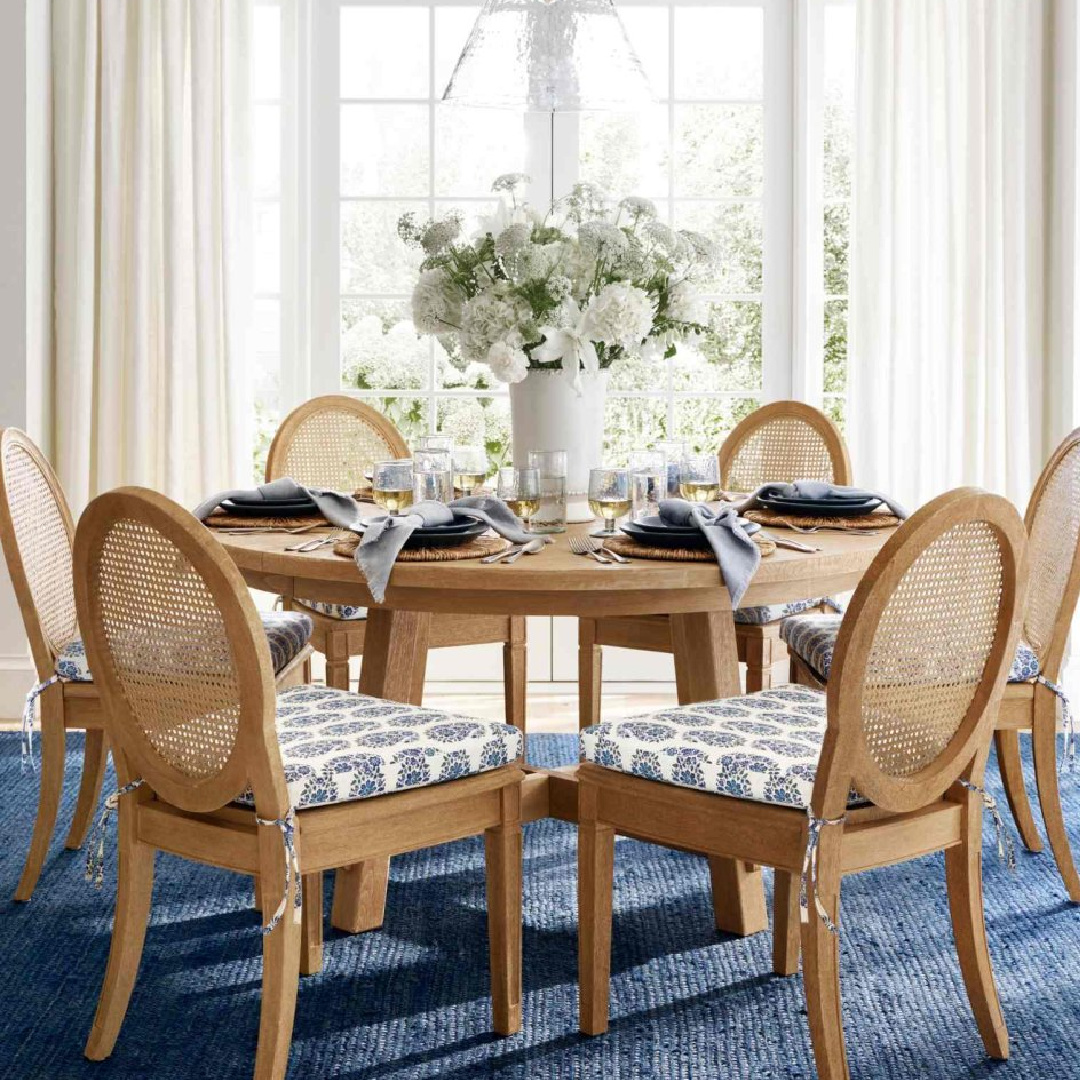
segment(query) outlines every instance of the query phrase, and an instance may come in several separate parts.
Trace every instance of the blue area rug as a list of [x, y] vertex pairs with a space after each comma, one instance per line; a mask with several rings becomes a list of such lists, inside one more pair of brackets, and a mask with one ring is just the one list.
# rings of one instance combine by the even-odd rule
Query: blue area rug
[[[394, 860], [385, 929], [353, 938], [328, 930], [323, 973], [301, 980], [289, 1077], [376, 1080], [555, 1077], [755, 1080], [814, 1077], [800, 978], [770, 974], [770, 935], [734, 940], [714, 931], [705, 860], [628, 840], [617, 843], [611, 1032], [596, 1040], [578, 1036], [576, 1018], [575, 833], [565, 824], [546, 820], [527, 826], [525, 847], [524, 1032], [508, 1040], [490, 1035], [482, 843], [470, 840]], [[107, 956], [115, 879], [115, 850], [110, 851], [103, 893], [83, 882], [84, 855], [62, 850], [77, 781], [78, 737], [73, 736], [61, 830], [31, 904], [11, 903], [36, 805], [37, 780], [20, 774], [17, 735], [0, 735], [0, 946], [5, 984], [0, 1022], [0, 1076], [15, 1080], [247, 1079], [251, 1074], [259, 1010], [260, 943], [249, 880], [159, 855], [151, 926], [131, 1007], [112, 1059], [97, 1065], [81, 1058]], [[1012, 1059], [1003, 1065], [986, 1060], [963, 991], [951, 937], [940, 856], [846, 880], [844, 887], [843, 972], [845, 1019], [852, 1075], [865, 1080], [1080, 1078], [1080, 909], [1068, 903], [1050, 855], [1022, 855], [1014, 878], [994, 858], [990, 835], [986, 855], [986, 890], [991, 946], [1012, 1040]], [[534, 736], [530, 754], [541, 764], [565, 763], [576, 758], [571, 736]], [[1063, 781], [1069, 820], [1080, 825], [1080, 773]]]

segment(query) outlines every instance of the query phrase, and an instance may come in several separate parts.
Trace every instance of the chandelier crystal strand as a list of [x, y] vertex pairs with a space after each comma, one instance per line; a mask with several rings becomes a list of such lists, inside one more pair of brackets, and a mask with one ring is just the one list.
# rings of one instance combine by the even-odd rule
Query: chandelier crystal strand
[[613, 0], [486, 0], [444, 93], [443, 102], [467, 106], [514, 108], [532, 111], [569, 112], [588, 110], [625, 110], [645, 106], [655, 100], [639, 58], [632, 47]]

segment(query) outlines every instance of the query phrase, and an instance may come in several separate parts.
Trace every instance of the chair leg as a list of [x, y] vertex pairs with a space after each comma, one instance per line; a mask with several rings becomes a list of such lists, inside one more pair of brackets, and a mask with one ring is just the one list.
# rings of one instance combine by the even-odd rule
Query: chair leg
[[710, 872], [715, 925], [720, 931], [743, 937], [767, 930], [769, 922], [765, 899], [761, 868], [737, 859], [709, 856], [708, 863]]
[[[262, 937], [263, 967], [260, 1021], [254, 1073], [255, 1080], [284, 1080], [286, 1074], [298, 988], [301, 946], [301, 922], [295, 918], [293, 904], [294, 881], [286, 900], [286, 911], [274, 931]], [[285, 882], [281, 834], [276, 828], [260, 827], [259, 832], [261, 896], [263, 912], [272, 912], [277, 908]]]
[[609, 1024], [609, 1008], [614, 855], [614, 829], [610, 826], [591, 820], [578, 823], [578, 885], [579, 1027], [584, 1034], [599, 1035], [607, 1031]]
[[299, 968], [302, 975], [316, 974], [321, 970], [323, 961], [323, 875], [321, 871], [303, 875], [303, 896], [300, 957]]
[[326, 634], [325, 647], [325, 667], [326, 671], [325, 680], [328, 687], [348, 691], [350, 688], [349, 669], [348, 634], [331, 631]]
[[801, 883], [800, 876], [792, 872], [776, 869], [774, 876], [774, 923], [773, 970], [777, 975], [788, 976], [796, 974], [799, 966], [801, 931], [800, 893]]
[[41, 697], [40, 766], [38, 808], [28, 853], [15, 894], [15, 901], [29, 901], [38, 881], [51, 842], [62, 792], [65, 757], [65, 730], [60, 709], [54, 702], [53, 687]]
[[994, 735], [1000, 775], [1011, 812], [1025, 847], [1032, 852], [1042, 852], [1043, 842], [1035, 823], [1025, 784], [1019, 750], [1018, 732], [1014, 730], [997, 730]]
[[596, 643], [597, 620], [581, 618], [579, 622], [579, 654], [578, 658], [579, 678], [579, 728], [583, 729], [599, 723], [601, 718], [602, 664], [602, 647]]
[[960, 844], [945, 850], [946, 880], [953, 930], [961, 971], [974, 1016], [987, 1053], [992, 1058], [1003, 1060], [1009, 1055], [1008, 1035], [995, 984], [986, 936], [982, 884], [982, 804], [976, 793], [967, 791], [963, 806], [962, 839]]
[[109, 957], [100, 998], [85, 1052], [86, 1057], [94, 1061], [106, 1059], [112, 1052], [128, 1007], [140, 963], [151, 905], [155, 850], [135, 839], [135, 807], [127, 801], [136, 797], [128, 794], [121, 802], [118, 811], [118, 876], [116, 908]]
[[[810, 1033], [819, 1080], [849, 1080], [843, 1029], [839, 967], [839, 936], [830, 932], [818, 914], [811, 886], [809, 919], [801, 925], [803, 961], [803, 976]], [[834, 922], [838, 919], [840, 895], [840, 837], [830, 837], [827, 832], [821, 839], [818, 858], [817, 893]]]
[[503, 646], [505, 713], [507, 723], [519, 729], [524, 737], [526, 728], [526, 718], [527, 652], [525, 619], [521, 617], [511, 617], [510, 622], [509, 640]]
[[1080, 903], [1080, 883], [1065, 826], [1058, 784], [1057, 735], [1057, 715], [1056, 698], [1045, 688], [1036, 686], [1032, 735], [1035, 775], [1038, 795], [1047, 836], [1071, 902]]
[[372, 859], [336, 870], [331, 917], [331, 924], [334, 928], [347, 933], [360, 933], [380, 928], [384, 920], [388, 883], [390, 858], [386, 857]]
[[520, 1031], [522, 1023], [522, 874], [523, 836], [520, 824], [504, 824], [485, 831], [485, 853], [493, 1027], [499, 1035], [509, 1036]]
[[746, 639], [746, 676], [745, 685], [747, 694], [772, 688], [773, 639], [766, 636], [761, 629], [755, 628], [756, 632]]
[[99, 801], [107, 761], [108, 751], [104, 730], [87, 730], [85, 734], [85, 745], [83, 767], [75, 811], [65, 845], [68, 850], [77, 850], [82, 846], [93, 820]]

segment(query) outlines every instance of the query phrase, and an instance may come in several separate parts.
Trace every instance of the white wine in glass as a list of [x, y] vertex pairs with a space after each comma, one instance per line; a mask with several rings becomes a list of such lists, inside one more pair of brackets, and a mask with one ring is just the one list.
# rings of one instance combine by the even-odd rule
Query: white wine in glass
[[538, 512], [540, 504], [540, 498], [525, 497], [523, 498], [507, 498], [505, 501], [507, 506], [512, 512], [523, 520], [527, 525], [531, 518]]
[[589, 499], [589, 507], [596, 517], [602, 519], [605, 523], [614, 522], [629, 513], [632, 503], [630, 499]]
[[485, 473], [477, 473], [455, 472], [453, 478], [453, 484], [456, 492], [466, 495], [471, 495], [477, 488], [481, 486], [485, 478]]
[[412, 487], [405, 489], [373, 489], [373, 500], [376, 505], [386, 510], [391, 516], [395, 516], [412, 505], [414, 500], [414, 495]]
[[704, 503], [715, 501], [719, 498], [720, 488], [718, 483], [708, 481], [704, 482], [683, 480], [678, 488], [683, 499], [693, 502]]
[[629, 513], [632, 503], [628, 469], [595, 468], [590, 470], [588, 498], [590, 510], [603, 521], [603, 529], [590, 535], [610, 538], [615, 536], [615, 522]]

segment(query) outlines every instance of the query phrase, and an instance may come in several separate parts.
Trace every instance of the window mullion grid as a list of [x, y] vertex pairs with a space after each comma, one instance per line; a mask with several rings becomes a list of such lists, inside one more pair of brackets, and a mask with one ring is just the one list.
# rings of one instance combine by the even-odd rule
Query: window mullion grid
[[[429, 201], [430, 217], [435, 217], [436, 171], [436, 21], [435, 5], [431, 4], [428, 10], [429, 58], [429, 124], [428, 137], [429, 159]], [[438, 410], [436, 348], [434, 337], [429, 337], [428, 346], [429, 380], [428, 395], [428, 431], [433, 434], [438, 431]]]

